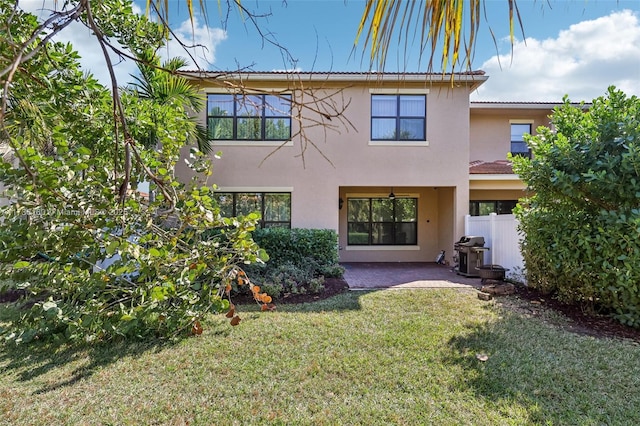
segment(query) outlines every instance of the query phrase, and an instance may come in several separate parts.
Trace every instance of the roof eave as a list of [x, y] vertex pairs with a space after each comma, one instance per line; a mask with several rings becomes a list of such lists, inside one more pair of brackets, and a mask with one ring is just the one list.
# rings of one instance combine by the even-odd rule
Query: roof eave
[[280, 81], [299, 80], [315, 82], [362, 82], [369, 81], [398, 82], [402, 81], [407, 82], [451, 83], [456, 85], [465, 84], [469, 85], [471, 90], [475, 90], [489, 78], [482, 71], [465, 73], [383, 73], [370, 72], [356, 73], [342, 73], [320, 72], [315, 73], [297, 72], [251, 72], [245, 73], [239, 72], [185, 71], [179, 73], [186, 77], [196, 79], [222, 79], [252, 81]]

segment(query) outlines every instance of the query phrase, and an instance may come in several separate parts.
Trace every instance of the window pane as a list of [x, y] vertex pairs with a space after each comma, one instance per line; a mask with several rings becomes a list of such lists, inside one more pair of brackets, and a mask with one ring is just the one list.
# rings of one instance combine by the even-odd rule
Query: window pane
[[369, 243], [370, 223], [348, 223], [348, 245], [368, 245]]
[[267, 222], [290, 222], [291, 215], [290, 204], [291, 198], [290, 194], [282, 194], [266, 193], [264, 196], [264, 212], [263, 219]]
[[215, 195], [219, 206], [221, 215], [225, 217], [233, 217], [233, 193], [216, 193]]
[[400, 126], [401, 129], [400, 134], [400, 140], [425, 140], [424, 129], [424, 119], [400, 119]]
[[513, 209], [517, 206], [517, 201], [513, 200], [506, 200], [504, 201], [497, 201], [497, 213], [500, 214], [512, 214]]
[[289, 95], [276, 96], [272, 95], [265, 95], [265, 116], [285, 116], [287, 117], [291, 115], [291, 96]]
[[211, 118], [211, 116], [208, 120], [208, 124], [207, 129], [209, 139], [214, 140], [233, 139], [233, 117], [225, 118]]
[[394, 244], [394, 224], [391, 222], [376, 222], [371, 225], [372, 233], [371, 231], [371, 237], [372, 245], [387, 245]]
[[529, 149], [528, 145], [524, 142], [513, 142], [512, 140], [511, 145], [511, 153], [514, 154], [524, 154], [528, 156], [529, 154]]
[[[347, 200], [348, 206], [348, 244], [373, 245], [417, 245], [417, 198], [397, 198], [393, 200], [385, 198], [359, 198]], [[371, 210], [371, 218], [369, 221], [369, 205]]]
[[531, 124], [511, 124], [511, 141], [516, 142], [520, 142], [524, 141], [523, 134], [531, 134]]
[[372, 95], [372, 99], [371, 116], [374, 117], [397, 117], [397, 95]]
[[396, 211], [395, 222], [413, 222], [417, 221], [417, 200], [414, 198], [396, 198]]
[[496, 211], [495, 207], [495, 202], [493, 201], [481, 201], [479, 202], [478, 203], [478, 211], [479, 215], [488, 215], [491, 213], [495, 213]]
[[396, 119], [372, 119], [372, 139], [377, 140], [381, 139], [388, 140], [396, 140]]
[[240, 214], [244, 216], [254, 212], [261, 213], [261, 193], [236, 193], [236, 215], [240, 216]]
[[239, 118], [237, 125], [237, 139], [242, 140], [261, 140], [261, 118]]
[[405, 117], [425, 117], [425, 95], [400, 95], [400, 116]]
[[417, 223], [396, 223], [396, 244], [409, 244], [413, 245], [417, 244]]
[[232, 95], [214, 94], [210, 94], [207, 98], [207, 114], [210, 116], [233, 116], [233, 106], [234, 104]]
[[372, 199], [372, 221], [379, 222], [393, 222], [394, 215], [393, 208], [393, 200], [386, 198], [379, 198], [377, 199]]
[[351, 198], [347, 200], [347, 210], [348, 222], [369, 222], [370, 218], [369, 211], [370, 202], [369, 198], [365, 199]]
[[237, 107], [236, 105], [237, 112], [237, 116], [261, 117], [262, 115], [263, 104], [262, 103], [262, 97], [254, 95], [247, 95], [243, 96], [236, 96]]
[[265, 140], [281, 140], [283, 141], [291, 139], [291, 119], [289, 118], [285, 119], [281, 118], [269, 118], [265, 120]]

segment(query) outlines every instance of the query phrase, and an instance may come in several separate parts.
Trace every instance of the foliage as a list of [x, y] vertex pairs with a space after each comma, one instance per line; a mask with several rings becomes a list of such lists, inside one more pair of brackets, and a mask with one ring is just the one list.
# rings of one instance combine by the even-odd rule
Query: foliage
[[[484, 8], [484, 0], [454, 1], [434, 1], [422, 2], [397, 0], [391, 2], [372, 0], [366, 0], [355, 41], [356, 46], [363, 33], [365, 36], [364, 47], [369, 46], [369, 59], [371, 68], [384, 71], [389, 48], [401, 44], [404, 37], [404, 52], [414, 50], [416, 41], [420, 56], [428, 57], [428, 71], [432, 71], [436, 53], [441, 51], [441, 63], [443, 72], [449, 67], [453, 73], [463, 58], [465, 70], [470, 70], [478, 32], [481, 22], [481, 12]], [[508, 10], [510, 29], [510, 39], [513, 46], [514, 39], [514, 22], [516, 17], [521, 29], [523, 30], [517, 0], [510, 0], [504, 4]]]
[[[12, 157], [0, 163], [0, 179], [6, 187], [10, 204], [0, 210], [4, 222], [0, 232], [0, 280], [10, 279], [29, 294], [19, 318], [0, 331], [6, 339], [18, 342], [47, 339], [60, 340], [106, 340], [122, 337], [132, 338], [163, 337], [202, 333], [201, 320], [206, 313], [227, 311], [232, 326], [241, 321], [228, 299], [232, 282], [250, 287], [256, 301], [266, 307], [271, 298], [251, 283], [242, 266], [269, 259], [250, 237], [259, 217], [224, 218], [211, 194], [214, 187], [202, 183], [211, 173], [211, 166], [197, 149], [191, 151], [190, 165], [202, 178], [187, 185], [174, 180], [173, 169], [194, 125], [185, 112], [185, 99], [175, 98], [169, 103], [154, 98], [142, 99], [135, 91], [110, 92], [80, 71], [76, 54], [69, 45], [53, 44], [39, 35], [42, 28], [34, 17], [14, 8], [6, 0], [2, 0], [2, 37], [16, 42], [0, 45], [0, 70], [11, 69], [21, 52], [29, 52], [29, 60], [20, 63], [3, 88], [3, 111], [0, 141], [8, 147]], [[113, 0], [101, 2], [91, 12], [93, 26], [98, 22], [105, 36], [132, 42], [131, 51], [141, 52], [157, 41], [157, 26], [132, 12], [130, 3]], [[151, 188], [158, 196], [149, 202], [136, 191], [135, 183], [151, 179]], [[152, 129], [160, 149], [146, 149], [143, 142]], [[122, 121], [114, 120], [115, 110], [121, 110]], [[220, 230], [211, 236], [211, 228]]]
[[[187, 136], [187, 142], [197, 145], [198, 149], [205, 154], [210, 153], [212, 148], [206, 134], [206, 129], [201, 125], [197, 123], [196, 113], [202, 109], [204, 99], [198, 94], [198, 89], [185, 78], [176, 74], [178, 70], [189, 64], [186, 59], [178, 57], [168, 59], [161, 64], [160, 59], [152, 49], [149, 48], [138, 53], [138, 67], [139, 75], [133, 75], [134, 82], [130, 86], [124, 88], [125, 93], [131, 95], [138, 103], [137, 107], [139, 113], [145, 113], [147, 103], [152, 102], [156, 107], [150, 111], [157, 110], [160, 105], [167, 107], [169, 111], [182, 110], [184, 115], [184, 119], [190, 126]], [[156, 116], [151, 115], [150, 121], [146, 135], [140, 135], [139, 142], [147, 148], [155, 148], [159, 143], [156, 124], [160, 124], [165, 119], [164, 115]]]
[[341, 277], [344, 269], [338, 264], [337, 235], [335, 231], [324, 229], [282, 228], [274, 227], [258, 229], [252, 233], [254, 241], [269, 254], [269, 261], [263, 266], [254, 267], [250, 269], [252, 278], [273, 296], [277, 297], [284, 293], [318, 292], [322, 291], [325, 277]]
[[537, 129], [537, 135], [526, 139], [534, 154], [531, 160], [520, 157], [513, 158], [515, 171], [535, 194], [521, 204], [515, 211], [525, 235], [522, 246], [529, 285], [557, 294], [560, 299], [573, 303], [584, 303], [611, 313], [616, 319], [625, 324], [640, 327], [640, 268], [640, 241], [636, 237], [640, 230], [640, 98], [628, 96], [611, 86], [606, 96], [595, 99], [587, 112], [583, 107], [572, 106], [566, 97], [564, 105], [555, 109], [551, 120], [553, 129], [542, 127]]
[[263, 290], [276, 299], [284, 295], [291, 294], [320, 293], [324, 290], [324, 285], [325, 277], [317, 274], [316, 267], [312, 262], [299, 264], [295, 264], [292, 262], [285, 262], [271, 265], [268, 264], [262, 267], [256, 266], [248, 269], [254, 283], [258, 284]]
[[276, 227], [259, 229], [253, 232], [253, 239], [270, 254], [269, 264], [274, 265], [289, 263], [301, 265], [310, 261], [315, 265], [315, 272], [324, 275], [334, 277], [342, 275], [342, 271], [336, 267], [339, 261], [338, 250], [338, 237], [335, 231], [327, 229], [314, 229], [296, 228], [292, 229]]

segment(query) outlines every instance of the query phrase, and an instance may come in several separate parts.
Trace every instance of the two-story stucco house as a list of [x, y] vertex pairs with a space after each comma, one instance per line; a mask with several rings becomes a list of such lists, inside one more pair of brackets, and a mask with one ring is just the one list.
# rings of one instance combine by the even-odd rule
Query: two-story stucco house
[[[470, 94], [488, 78], [480, 71], [457, 74], [393, 73], [318, 73], [252, 72], [222, 76], [212, 73], [190, 73], [206, 98], [206, 105], [199, 118], [206, 124], [214, 152], [222, 151], [222, 159], [214, 161], [212, 181], [219, 185], [218, 197], [227, 214], [234, 215], [256, 210], [262, 214], [262, 226], [279, 226], [334, 229], [339, 233], [340, 260], [345, 262], [410, 261], [434, 261], [441, 250], [446, 250], [446, 259], [451, 260], [454, 243], [464, 234], [464, 215], [509, 212], [525, 188], [506, 161], [507, 152], [527, 153], [521, 134], [533, 132], [538, 125], [547, 125], [551, 104], [470, 103]], [[190, 172], [186, 167], [178, 167], [178, 175], [186, 179]], [[331, 116], [330, 111], [342, 111], [340, 118]]]

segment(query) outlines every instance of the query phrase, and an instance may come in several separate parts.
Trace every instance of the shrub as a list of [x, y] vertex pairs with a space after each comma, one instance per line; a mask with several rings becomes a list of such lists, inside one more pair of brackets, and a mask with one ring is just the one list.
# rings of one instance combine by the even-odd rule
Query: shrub
[[324, 290], [324, 283], [325, 277], [341, 277], [345, 269], [338, 264], [337, 235], [335, 231], [322, 229], [282, 228], [265, 228], [254, 231], [253, 236], [254, 241], [269, 254], [269, 261], [264, 265], [250, 267], [250, 273], [253, 281], [273, 297], [278, 297], [285, 293], [296, 294], [307, 292], [318, 293]]
[[537, 129], [537, 135], [526, 140], [533, 151], [533, 159], [514, 158], [514, 169], [535, 195], [522, 202], [515, 212], [525, 236], [522, 247], [529, 285], [554, 294], [564, 302], [586, 304], [593, 308], [605, 311], [624, 324], [640, 328], [640, 240], [636, 237], [640, 231], [640, 137], [640, 98], [627, 96], [611, 87], [607, 97], [596, 98], [587, 112], [573, 105], [565, 98], [564, 105], [555, 109], [551, 121], [555, 130], [543, 127]]
[[253, 236], [254, 241], [268, 253], [271, 259], [271, 264], [290, 262], [299, 266], [303, 261], [311, 259], [318, 265], [319, 270], [329, 270], [338, 264], [337, 235], [335, 231], [326, 229], [280, 228], [265, 228], [254, 231]]

